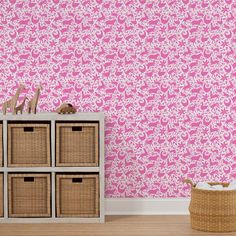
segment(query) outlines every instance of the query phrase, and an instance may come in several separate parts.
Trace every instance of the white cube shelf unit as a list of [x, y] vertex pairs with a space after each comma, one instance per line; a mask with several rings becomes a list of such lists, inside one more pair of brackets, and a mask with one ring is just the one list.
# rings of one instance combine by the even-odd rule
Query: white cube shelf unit
[[[74, 114], [60, 115], [56, 113], [45, 113], [14, 115], [10, 114], [5, 115], [0, 114], [0, 128], [2, 126], [2, 162], [0, 154], [0, 181], [3, 177], [3, 194], [0, 189], [0, 202], [3, 195], [3, 204], [0, 203], [0, 212], [3, 207], [3, 216], [0, 215], [0, 223], [104, 223], [104, 114], [101, 112], [83, 112]], [[30, 214], [21, 214], [23, 204], [20, 203], [20, 198], [24, 188], [24, 182], [31, 182], [33, 177], [31, 176], [35, 176], [35, 184], [40, 190], [43, 186], [46, 194], [38, 194], [48, 196], [44, 203], [38, 196], [31, 203], [31, 199], [26, 199], [32, 204], [38, 201], [38, 206], [43, 205], [46, 210], [45, 215], [42, 211], [40, 216], [27, 216], [32, 213], [30, 208], [26, 203], [25, 205]], [[75, 126], [76, 122], [78, 127], [71, 128], [72, 131], [81, 131], [80, 124], [83, 128], [84, 123], [90, 133], [90, 127], [95, 128], [95, 135], [94, 148], [91, 152], [92, 144], [83, 150], [83, 137], [91, 142], [93, 142], [89, 134], [78, 138], [81, 139], [81, 144], [74, 142], [68, 142], [68, 124]], [[41, 142], [39, 147], [31, 140], [23, 135], [24, 140], [16, 141], [16, 144], [11, 144], [7, 141], [21, 136], [17, 130], [9, 130], [16, 128], [18, 124], [25, 124], [26, 127], [24, 131], [28, 132], [32, 131], [31, 124], [38, 124], [41, 129], [36, 136], [46, 142]], [[87, 203], [95, 209], [93, 214], [92, 210], [77, 216], [73, 213], [73, 204], [69, 204], [77, 201], [77, 194], [80, 195], [81, 199], [90, 201], [93, 204]], [[31, 145], [33, 149], [39, 151], [41, 156], [37, 155], [34, 157], [33, 164], [24, 165], [24, 161], [30, 161], [30, 154], [25, 156], [20, 150], [21, 144], [26, 145], [28, 143], [27, 149]], [[58, 129], [64, 125], [61, 124], [65, 124], [64, 136], [63, 140], [69, 145], [67, 146], [63, 144], [62, 150], [59, 155]], [[74, 165], [73, 161], [77, 159], [75, 151], [78, 147], [83, 151], [79, 151], [82, 156], [82, 164], [78, 163]], [[78, 187], [82, 180], [85, 185], [83, 187], [74, 189], [73, 181]], [[78, 210], [85, 207], [86, 203], [83, 205], [81, 202], [74, 208]], [[44, 132], [44, 128], [49, 129], [50, 140], [43, 138], [48, 135], [48, 130]], [[34, 189], [28, 189], [29, 184], [24, 191], [34, 191]], [[73, 191], [69, 195], [62, 191]], [[19, 155], [17, 155], [18, 151], [11, 151], [12, 148], [19, 150]], [[91, 153], [95, 153], [94, 162], [93, 164], [93, 158]], [[89, 161], [88, 164], [85, 159], [87, 154]], [[15, 188], [15, 193], [10, 192], [13, 188]], [[61, 181], [61, 185], [56, 181]], [[17, 209], [14, 213], [12, 209]], [[70, 202], [67, 206], [66, 201]], [[13, 199], [14, 194], [17, 196]], [[74, 138], [73, 134], [70, 138]], [[17, 217], [18, 210], [20, 212]], [[47, 185], [50, 184], [50, 189]], [[40, 149], [46, 149], [45, 151]]]

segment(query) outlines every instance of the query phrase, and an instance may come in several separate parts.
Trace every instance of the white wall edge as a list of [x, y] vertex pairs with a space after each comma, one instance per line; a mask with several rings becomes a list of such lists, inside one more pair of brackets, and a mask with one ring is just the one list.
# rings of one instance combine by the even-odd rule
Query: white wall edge
[[105, 214], [108, 215], [189, 215], [188, 206], [189, 208], [190, 198], [105, 198]]

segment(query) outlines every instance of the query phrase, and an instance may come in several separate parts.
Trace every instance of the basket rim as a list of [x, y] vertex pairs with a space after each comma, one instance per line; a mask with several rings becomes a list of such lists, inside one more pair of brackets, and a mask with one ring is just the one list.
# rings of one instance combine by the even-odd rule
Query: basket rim
[[[191, 189], [194, 191], [204, 192], [217, 193], [215, 192], [220, 193], [236, 193], [236, 189], [230, 190], [212, 190], [202, 189], [196, 188], [196, 184], [195, 183], [192, 187], [191, 185]], [[205, 182], [211, 185], [219, 185], [217, 184], [225, 185], [229, 185], [229, 183], [227, 182]]]

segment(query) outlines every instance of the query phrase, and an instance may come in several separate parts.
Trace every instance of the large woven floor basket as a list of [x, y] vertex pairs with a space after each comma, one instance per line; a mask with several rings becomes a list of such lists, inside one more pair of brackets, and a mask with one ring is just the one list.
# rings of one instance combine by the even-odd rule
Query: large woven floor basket
[[[236, 190], [222, 190], [224, 191], [216, 190], [209, 190], [197, 189], [195, 184], [190, 180], [184, 180], [185, 183], [190, 183], [192, 187], [191, 190], [191, 200], [189, 208], [191, 219], [191, 225], [193, 229], [204, 231], [213, 232], [229, 232], [236, 231]], [[221, 184], [225, 187], [228, 186], [228, 183], [211, 182], [210, 185], [214, 185]]]

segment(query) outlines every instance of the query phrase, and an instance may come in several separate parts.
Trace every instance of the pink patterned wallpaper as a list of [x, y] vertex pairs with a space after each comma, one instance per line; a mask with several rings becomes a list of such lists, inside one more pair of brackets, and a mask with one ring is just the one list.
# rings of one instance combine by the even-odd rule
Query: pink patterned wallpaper
[[181, 183], [181, 178], [188, 177], [194, 180], [229, 180], [236, 177], [236, 3], [232, 0], [195, 1], [191, 0], [152, 1], [144, 0], [109, 1], [105, 0], [49, 1], [45, 0], [33, 1], [0, 0], [0, 103], [13, 94], [20, 81], [26, 85], [25, 93], [32, 97], [35, 86], [41, 82], [44, 88], [40, 102], [40, 110], [53, 111], [61, 102], [69, 101], [75, 104], [79, 111], [104, 111], [106, 115], [106, 197], [181, 197], [188, 196], [189, 188]]

